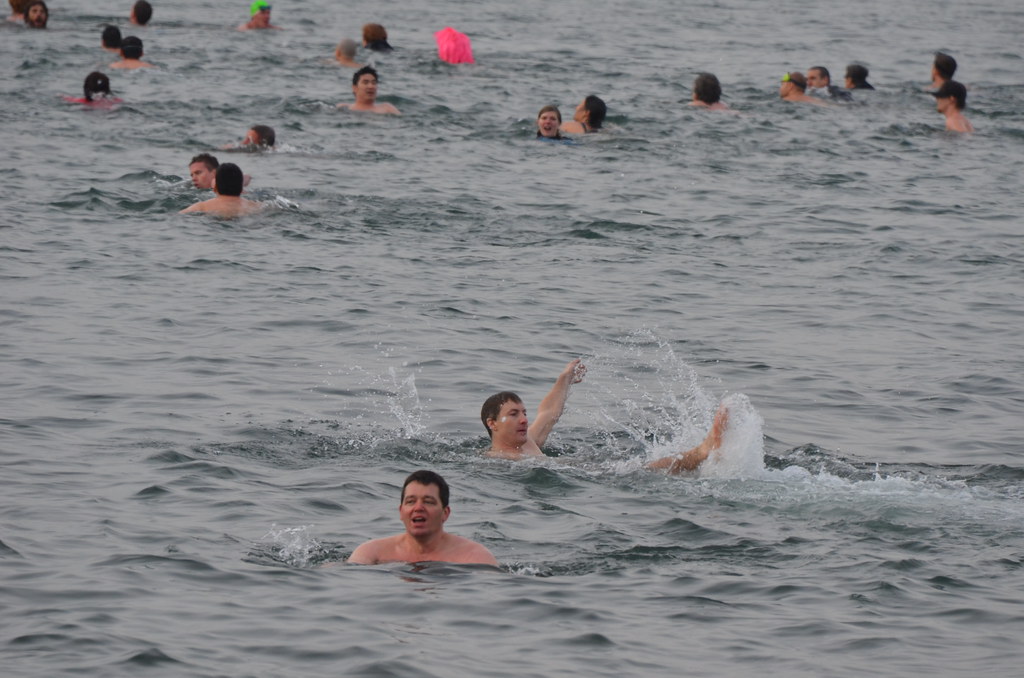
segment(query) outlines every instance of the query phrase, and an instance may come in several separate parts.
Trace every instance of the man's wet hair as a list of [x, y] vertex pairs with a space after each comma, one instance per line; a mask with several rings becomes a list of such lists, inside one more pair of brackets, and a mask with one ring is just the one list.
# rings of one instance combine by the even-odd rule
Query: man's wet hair
[[400, 497], [400, 504], [404, 502], [405, 489], [410, 483], [415, 482], [426, 486], [437, 485], [442, 506], [445, 509], [449, 504], [450, 492], [448, 484], [438, 473], [427, 470], [417, 470], [408, 476], [403, 483], [402, 490]]
[[807, 86], [807, 81], [805, 75], [798, 71], [797, 71], [787, 73], [789, 77], [789, 82], [792, 82], [796, 87], [802, 91], [805, 91]]
[[808, 70], [815, 70], [819, 71], [822, 77], [826, 80], [827, 84], [831, 84], [831, 79], [829, 70], [825, 67], [821, 66], [813, 66]]
[[699, 100], [707, 104], [712, 104], [716, 103], [720, 100], [722, 92], [720, 82], [714, 74], [708, 73], [700, 73], [695, 80], [693, 86], [693, 90]]
[[337, 48], [338, 52], [350, 58], [354, 58], [357, 52], [357, 43], [353, 40], [349, 38], [346, 38], [341, 40]]
[[210, 171], [216, 170], [220, 164], [216, 157], [208, 153], [202, 153], [195, 156], [190, 160], [189, 165], [201, 162]]
[[122, 55], [128, 59], [140, 59], [143, 55], [143, 44], [141, 39], [135, 36], [125, 36], [121, 42], [121, 47]]
[[376, 70], [371, 66], [367, 65], [359, 69], [353, 74], [352, 81], [353, 86], [358, 85], [360, 78], [366, 74], [371, 74], [379, 83], [379, 76]]
[[133, 10], [136, 22], [141, 25], [146, 25], [152, 17], [153, 9], [151, 4], [146, 0], [139, 0], [133, 5]]
[[259, 145], [263, 146], [272, 147], [275, 145], [276, 137], [275, 131], [272, 127], [265, 125], [255, 125], [250, 129], [255, 132], [257, 136]]
[[604, 101], [596, 95], [588, 95], [584, 101], [584, 108], [589, 112], [588, 121], [588, 125], [594, 129], [600, 129], [607, 113], [607, 107]]
[[957, 68], [957, 61], [951, 56], [941, 52], [936, 52], [933, 64], [935, 69], [942, 78], [946, 80], [951, 80]]
[[855, 88], [872, 88], [868, 82], [867, 84], [867, 78], [869, 74], [869, 70], [865, 66], [858, 64], [851, 64], [847, 66], [846, 73], [846, 77], [850, 79]]
[[937, 91], [932, 93], [936, 99], [943, 98], [954, 98], [957, 110], [963, 110], [966, 106], [966, 98], [967, 94], [965, 86], [958, 82], [951, 80], [947, 80]]
[[103, 72], [94, 71], [87, 75], [84, 82], [84, 98], [88, 101], [93, 101], [93, 94], [110, 94], [109, 78]]
[[118, 27], [111, 25], [107, 25], [102, 32], [102, 43], [104, 47], [111, 48], [120, 48], [122, 40], [122, 35], [120, 30]]
[[509, 391], [503, 391], [490, 396], [483, 404], [481, 411], [481, 420], [489, 436], [492, 437], [493, 433], [487, 423], [488, 419], [497, 419], [501, 409], [505, 403], [511, 401], [522, 405], [522, 400], [516, 393]]
[[218, 166], [215, 176], [215, 183], [216, 191], [219, 195], [234, 196], [240, 196], [242, 192], [244, 177], [242, 171], [239, 166], [233, 163], [223, 163]]

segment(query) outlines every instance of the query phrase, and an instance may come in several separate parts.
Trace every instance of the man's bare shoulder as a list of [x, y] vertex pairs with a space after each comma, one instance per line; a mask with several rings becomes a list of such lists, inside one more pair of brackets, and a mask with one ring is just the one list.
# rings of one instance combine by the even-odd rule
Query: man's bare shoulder
[[348, 559], [348, 562], [356, 564], [377, 564], [383, 562], [394, 561], [394, 558], [388, 558], [387, 555], [395, 553], [397, 550], [396, 543], [401, 539], [402, 535], [394, 535], [394, 536], [375, 539], [366, 542], [355, 549]]
[[448, 535], [451, 539], [455, 540], [452, 544], [450, 550], [450, 557], [444, 558], [445, 562], [449, 562], [463, 564], [481, 564], [497, 566], [499, 565], [498, 561], [488, 549], [481, 544], [472, 540], [454, 535]]
[[220, 196], [194, 204], [184, 209], [180, 213], [195, 213], [200, 212], [225, 217], [235, 217], [259, 211], [263, 207], [260, 203], [241, 198]]

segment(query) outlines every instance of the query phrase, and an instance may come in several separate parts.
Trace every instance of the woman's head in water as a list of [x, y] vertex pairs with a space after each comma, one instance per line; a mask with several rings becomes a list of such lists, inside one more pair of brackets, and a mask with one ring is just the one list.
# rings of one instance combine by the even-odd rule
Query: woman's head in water
[[721, 86], [719, 81], [716, 76], [710, 73], [701, 73], [696, 78], [693, 85], [693, 94], [695, 99], [709, 105], [716, 103], [721, 99]]
[[588, 95], [579, 105], [576, 109], [574, 116], [574, 120], [585, 124], [591, 129], [596, 130], [601, 128], [606, 115], [607, 109], [605, 102], [595, 95]]
[[561, 137], [559, 129], [562, 122], [562, 118], [559, 110], [556, 106], [548, 105], [541, 108], [537, 118], [537, 137], [553, 138], [557, 139]]
[[43, 0], [32, 0], [25, 5], [24, 17], [25, 22], [28, 27], [42, 29], [46, 28], [48, 20], [48, 8]]
[[87, 76], [84, 82], [84, 98], [88, 101], [92, 101], [97, 98], [104, 98], [110, 95], [110, 90], [109, 79], [104, 73], [94, 71]]

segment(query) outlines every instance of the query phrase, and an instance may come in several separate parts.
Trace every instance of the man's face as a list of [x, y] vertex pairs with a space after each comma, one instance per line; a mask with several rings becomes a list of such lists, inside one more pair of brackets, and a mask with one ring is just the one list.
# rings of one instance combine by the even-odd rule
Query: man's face
[[47, 20], [47, 13], [42, 5], [35, 5], [30, 7], [26, 15], [26, 23], [30, 26], [38, 28], [42, 28], [46, 26]]
[[450, 508], [442, 506], [439, 486], [432, 484], [426, 486], [414, 480], [405, 487], [400, 508], [400, 517], [409, 535], [415, 537], [427, 537], [440, 532], [450, 513]]
[[210, 170], [204, 162], [196, 162], [189, 165], [190, 176], [194, 187], [201, 190], [212, 189], [215, 174], [215, 170]]
[[266, 28], [270, 26], [271, 10], [269, 9], [261, 9], [252, 19], [252, 25], [257, 28]]
[[826, 87], [830, 84], [829, 79], [825, 78], [821, 70], [812, 68], [807, 72], [807, 86], [811, 88], [822, 88]]
[[357, 100], [367, 100], [374, 101], [377, 95], [378, 86], [378, 82], [376, 77], [369, 73], [364, 73], [353, 87], [353, 91]]
[[504, 443], [512, 443], [516, 445], [521, 445], [526, 443], [528, 439], [528, 431], [529, 421], [524, 403], [509, 400], [502, 405], [496, 419], [488, 420], [492, 431], [492, 439], [500, 440]]

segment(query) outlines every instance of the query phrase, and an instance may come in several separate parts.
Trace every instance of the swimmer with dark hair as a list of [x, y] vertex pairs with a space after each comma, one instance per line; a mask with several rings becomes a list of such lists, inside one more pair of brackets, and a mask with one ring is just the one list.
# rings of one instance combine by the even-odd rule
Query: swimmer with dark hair
[[241, 197], [244, 183], [244, 175], [238, 165], [231, 163], [222, 163], [217, 169], [213, 185], [213, 189], [216, 194], [214, 198], [197, 203], [181, 211], [181, 213], [192, 213], [201, 212], [211, 214], [215, 216], [231, 218], [253, 213], [262, 209], [262, 205], [257, 202], [248, 200]]
[[49, 15], [47, 6], [43, 0], [31, 0], [24, 5], [24, 21], [27, 27], [38, 29], [46, 29]]
[[118, 27], [111, 25], [107, 25], [102, 32], [101, 41], [102, 47], [109, 51], [120, 52], [122, 37], [121, 31]]
[[938, 51], [935, 55], [931, 71], [931, 75], [932, 81], [931, 86], [937, 89], [942, 87], [947, 81], [951, 81], [957, 69], [957, 62], [952, 56]]
[[689, 106], [705, 108], [712, 110], [730, 110], [729, 106], [720, 100], [722, 91], [719, 81], [715, 75], [710, 73], [700, 73], [695, 80], [693, 84], [693, 88], [692, 101], [688, 104]]
[[254, 152], [273, 148], [276, 142], [276, 135], [275, 131], [272, 127], [265, 125], [254, 125], [247, 132], [245, 137], [238, 144], [228, 144], [222, 147], [222, 150], [233, 151], [250, 151]]
[[122, 102], [122, 100], [111, 95], [109, 79], [103, 72], [93, 71], [86, 76], [83, 86], [84, 98], [75, 98], [66, 96], [62, 97], [66, 102], [101, 107], [109, 107]]
[[352, 88], [355, 99], [355, 103], [337, 103], [337, 109], [346, 109], [354, 111], [362, 111], [383, 114], [400, 115], [399, 109], [389, 103], [376, 103], [379, 81], [377, 71], [371, 66], [365, 66], [353, 73]]
[[129, 20], [133, 25], [146, 26], [152, 17], [153, 10], [152, 5], [146, 0], [137, 0], [130, 12]]
[[947, 80], [938, 91], [931, 93], [936, 99], [936, 110], [945, 116], [946, 130], [961, 133], [970, 133], [974, 131], [973, 126], [962, 112], [966, 105], [967, 90], [961, 83], [951, 80]]
[[844, 85], [848, 89], [874, 90], [875, 89], [871, 84], [866, 81], [870, 71], [865, 66], [858, 64], [849, 64], [846, 69]]
[[782, 77], [778, 95], [785, 101], [803, 103], [809, 103], [822, 106], [829, 106], [830, 104], [821, 98], [809, 96], [805, 92], [807, 88], [808, 82], [804, 74], [798, 71], [788, 72]]
[[560, 128], [562, 132], [574, 134], [583, 134], [596, 132], [601, 129], [607, 111], [607, 107], [604, 101], [595, 95], [589, 95], [575, 108], [573, 119], [562, 123]]
[[110, 64], [110, 68], [133, 70], [143, 68], [151, 68], [155, 65], [141, 60], [144, 53], [142, 40], [135, 36], [127, 36], [122, 39], [120, 52], [123, 60]]
[[371, 50], [379, 52], [389, 52], [393, 51], [393, 47], [388, 43], [388, 37], [387, 32], [382, 25], [375, 23], [367, 23], [362, 28], [363, 42], [363, 46]]

